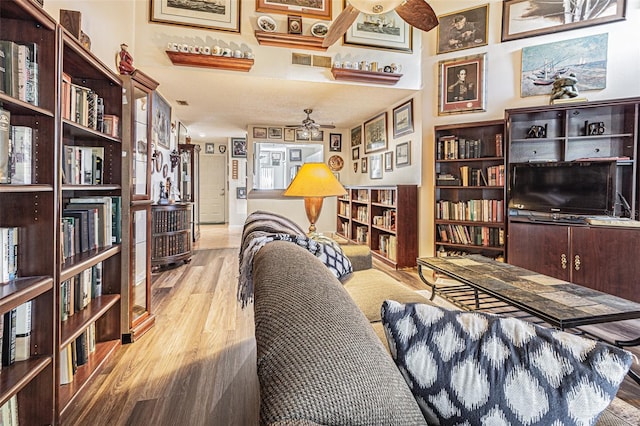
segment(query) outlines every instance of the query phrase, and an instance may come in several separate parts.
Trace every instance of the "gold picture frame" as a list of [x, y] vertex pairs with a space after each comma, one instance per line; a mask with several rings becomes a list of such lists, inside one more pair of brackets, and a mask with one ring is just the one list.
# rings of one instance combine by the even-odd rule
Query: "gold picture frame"
[[240, 33], [240, 0], [221, 0], [217, 3], [195, 2], [194, 3], [175, 0], [150, 0], [150, 21], [163, 24], [177, 25], [189, 27]]

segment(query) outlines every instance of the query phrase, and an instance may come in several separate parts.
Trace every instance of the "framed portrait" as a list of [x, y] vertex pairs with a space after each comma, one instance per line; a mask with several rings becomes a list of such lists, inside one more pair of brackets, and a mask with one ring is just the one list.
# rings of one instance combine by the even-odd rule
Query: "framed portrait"
[[386, 111], [382, 113], [364, 123], [364, 138], [365, 146], [364, 153], [366, 154], [377, 151], [382, 150], [387, 148], [387, 114]]
[[398, 167], [406, 166], [410, 165], [410, 141], [396, 145], [396, 160], [395, 164], [397, 168]]
[[198, 28], [234, 32], [240, 32], [240, 0], [221, 0], [215, 3], [195, 2], [189, 2], [174, 0], [151, 0], [150, 15], [150, 21], [165, 24], [170, 24]]
[[266, 139], [267, 137], [267, 128], [265, 127], [254, 127], [253, 130], [253, 138], [257, 138]]
[[284, 128], [284, 141], [292, 142], [295, 141], [296, 134], [295, 132], [295, 128]]
[[289, 152], [289, 161], [295, 162], [299, 162], [302, 161], [302, 149], [296, 149], [298, 148], [294, 149], [290, 149]]
[[281, 127], [269, 127], [268, 130], [268, 138], [271, 139], [282, 139], [283, 135]]
[[384, 171], [393, 171], [393, 151], [388, 151], [384, 153]]
[[572, 73], [577, 80], [576, 89], [580, 92], [587, 90], [597, 90], [606, 88], [608, 44], [608, 33], [596, 35], [526, 47], [522, 48], [521, 83], [521, 97], [544, 95], [550, 95], [556, 77], [568, 76]]
[[187, 142], [188, 131], [187, 129], [182, 122], [179, 122], [178, 127], [178, 143], [181, 144], [186, 144]]
[[313, 141], [323, 141], [324, 139], [324, 131], [320, 130], [313, 132], [311, 132], [310, 140]]
[[298, 35], [302, 34], [302, 17], [299, 15], [288, 15], [287, 19], [288, 27], [288, 34], [293, 34]]
[[[361, 46], [380, 49], [400, 51], [408, 53], [412, 53], [412, 35], [413, 27], [406, 23], [395, 11], [391, 11], [384, 14], [376, 15], [371, 15], [360, 13], [347, 32], [343, 36], [344, 45]], [[371, 17], [376, 17], [372, 21]]]
[[215, 154], [215, 148], [214, 143], [205, 143], [205, 153], [208, 154]]
[[360, 157], [360, 147], [356, 147], [352, 148], [352, 160], [358, 160]]
[[625, 19], [626, 7], [626, 0], [596, 0], [588, 2], [580, 1], [515, 0], [507, 0], [503, 2], [502, 25], [502, 42], [506, 41], [552, 33], [617, 21]]
[[336, 152], [340, 152], [342, 148], [342, 135], [338, 133], [330, 133], [330, 151]]
[[409, 134], [414, 132], [413, 117], [413, 98], [407, 102], [393, 109], [393, 133], [395, 139], [403, 135]]
[[256, 0], [256, 11], [260, 12], [288, 14], [293, 13], [306, 17], [317, 18], [327, 20], [332, 20], [331, 7], [331, 0], [299, 0], [295, 1], [287, 0]]
[[485, 92], [486, 64], [486, 53], [483, 54], [445, 60], [439, 62], [439, 83], [438, 114], [443, 115], [457, 113], [486, 111]]
[[359, 146], [362, 142], [362, 127], [360, 124], [358, 127], [352, 128], [350, 133], [351, 137], [351, 146]]
[[171, 125], [170, 121], [171, 117], [171, 108], [167, 101], [156, 91], [154, 91], [152, 100], [153, 104], [153, 110], [152, 129], [153, 133], [152, 138], [159, 146], [168, 149], [170, 148], [170, 141]]
[[374, 154], [369, 157], [370, 158], [369, 163], [369, 175], [370, 179], [382, 179], [383, 171], [383, 154]]
[[439, 24], [437, 28], [437, 54], [466, 49], [479, 46], [483, 46], [488, 44], [488, 13], [489, 5], [486, 4], [481, 6], [467, 9], [443, 15], [438, 16]]
[[368, 161], [367, 157], [363, 157], [361, 160], [361, 173], [362, 173], [366, 174], [368, 170]]
[[236, 198], [239, 199], [245, 199], [247, 198], [247, 194], [246, 187], [237, 187], [236, 190]]
[[246, 139], [242, 138], [233, 138], [231, 139], [232, 149], [231, 156], [237, 158], [246, 158], [247, 149], [246, 144]]
[[295, 129], [295, 139], [298, 141], [308, 141], [310, 138], [310, 132], [307, 132], [303, 129]]

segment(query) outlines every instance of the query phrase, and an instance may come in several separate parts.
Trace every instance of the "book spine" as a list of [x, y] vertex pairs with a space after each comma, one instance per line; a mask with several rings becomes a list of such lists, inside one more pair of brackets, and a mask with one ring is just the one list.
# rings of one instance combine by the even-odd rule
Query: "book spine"
[[31, 352], [30, 343], [31, 345], [32, 317], [32, 301], [27, 301], [16, 308], [16, 343], [15, 360], [18, 361], [29, 359]]
[[15, 362], [16, 352], [16, 316], [17, 312], [15, 308], [10, 311], [5, 313], [4, 318], [3, 337], [2, 341], [3, 345], [2, 352], [2, 362], [3, 366], [10, 366]]
[[10, 165], [11, 147], [11, 128], [10, 123], [11, 115], [9, 111], [0, 108], [0, 184], [5, 183], [10, 183], [10, 177], [11, 169]]

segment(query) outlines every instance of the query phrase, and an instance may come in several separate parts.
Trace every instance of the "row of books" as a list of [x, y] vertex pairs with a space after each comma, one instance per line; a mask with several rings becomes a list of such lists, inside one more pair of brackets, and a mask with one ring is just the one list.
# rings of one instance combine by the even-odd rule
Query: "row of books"
[[378, 250], [392, 261], [396, 261], [397, 257], [397, 238], [395, 235], [383, 234], [379, 234], [379, 243]]
[[368, 243], [368, 227], [364, 226], [357, 226], [356, 229], [356, 233], [355, 240], [357, 243], [366, 244]]
[[356, 209], [356, 214], [354, 218], [355, 219], [362, 222], [367, 222], [368, 220], [368, 207], [366, 206], [358, 206]]
[[22, 361], [28, 359], [31, 353], [31, 345], [32, 301], [28, 301], [24, 303], [0, 316], [0, 325], [2, 340], [0, 347], [2, 352], [1, 357], [3, 367], [7, 367], [13, 364], [17, 361]]
[[11, 117], [10, 111], [0, 108], [0, 184], [32, 184], [32, 161], [33, 129], [26, 126], [14, 126], [10, 125]]
[[63, 152], [63, 183], [75, 185], [97, 185], [103, 183], [104, 147], [91, 147], [64, 145]]
[[395, 191], [393, 190], [378, 190], [377, 193], [377, 197], [376, 202], [381, 204], [390, 205], [394, 205], [395, 203]]
[[19, 426], [18, 413], [18, 403], [17, 394], [14, 394], [11, 398], [4, 403], [0, 409], [0, 421], [2, 426]]
[[350, 205], [346, 203], [338, 203], [338, 214], [342, 215], [343, 216], [350, 217], [350, 211], [351, 213], [350, 206]]
[[119, 117], [111, 114], [105, 114], [103, 98], [96, 92], [92, 89], [72, 82], [71, 76], [67, 73], [63, 73], [62, 78], [62, 109], [61, 113], [63, 118], [114, 137], [118, 137], [119, 133]]
[[484, 226], [437, 224], [438, 236], [438, 242], [471, 245], [490, 247], [504, 247], [504, 230], [501, 228], [496, 228]]
[[0, 282], [6, 282], [15, 279], [18, 275], [18, 258], [19, 227], [0, 227]]
[[458, 159], [481, 158], [482, 156], [482, 141], [476, 139], [472, 139], [454, 136], [455, 135], [448, 135], [446, 136], [442, 136], [437, 140], [436, 155], [438, 160]]
[[351, 237], [351, 232], [350, 223], [348, 222], [341, 222], [340, 225], [340, 232], [345, 238], [350, 239]]
[[33, 43], [21, 43], [5, 40], [0, 40], [0, 93], [4, 93], [19, 100], [30, 103], [34, 105], [38, 105], [38, 77], [37, 44]]
[[395, 230], [396, 222], [396, 211], [388, 209], [383, 211], [382, 215], [378, 215], [374, 216], [372, 221], [373, 225], [387, 229], [391, 230]]
[[86, 308], [90, 304], [92, 300], [102, 295], [102, 271], [103, 269], [102, 262], [84, 270], [80, 273], [69, 279], [64, 281], [60, 284], [60, 318], [62, 322], [66, 321], [76, 313]]
[[190, 238], [190, 234], [186, 233], [177, 233], [175, 234], [167, 234], [154, 237], [152, 251], [152, 258], [157, 258], [173, 256], [185, 253], [190, 250], [191, 239]]
[[358, 201], [367, 202], [369, 199], [369, 193], [367, 189], [358, 189], [356, 190], [355, 191], [355, 195], [354, 200]]
[[[444, 246], [440, 246], [436, 254], [437, 257], [463, 257], [474, 253], [471, 253], [468, 251], [455, 250], [451, 249], [447, 249], [446, 250]], [[492, 259], [500, 262], [504, 262], [504, 254], [495, 254], [491, 255], [487, 254], [483, 254], [483, 256], [488, 257]]]
[[191, 222], [191, 215], [190, 210], [173, 211], [169, 210], [158, 210], [153, 212], [153, 233], [175, 232], [190, 228], [189, 227]]
[[438, 200], [436, 203], [436, 219], [469, 221], [492, 222], [503, 222], [504, 218], [504, 201], [497, 199], [471, 199], [473, 200], [461, 201]]
[[466, 165], [460, 167], [460, 178], [462, 186], [503, 186], [505, 181], [505, 167], [502, 163], [501, 165], [490, 166], [485, 169], [479, 168], [474, 168]]
[[90, 354], [96, 351], [96, 327], [95, 323], [91, 323], [88, 328], [83, 331], [76, 339], [66, 346], [60, 351], [59, 374], [60, 384], [63, 385], [72, 383], [78, 368], [84, 365], [88, 362]]

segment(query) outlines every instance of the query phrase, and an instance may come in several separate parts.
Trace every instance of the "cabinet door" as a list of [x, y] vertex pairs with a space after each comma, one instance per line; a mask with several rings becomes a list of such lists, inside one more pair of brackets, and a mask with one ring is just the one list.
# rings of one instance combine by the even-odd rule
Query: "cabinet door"
[[565, 226], [529, 224], [528, 223], [509, 223], [508, 263], [550, 276], [569, 281], [571, 271], [570, 267], [569, 238], [569, 228]]
[[632, 229], [597, 227], [574, 227], [572, 231], [572, 258], [570, 259], [572, 268], [572, 282], [607, 293], [638, 302], [640, 302], [640, 286], [637, 281], [640, 274], [640, 264], [637, 257], [640, 252], [640, 231]]
[[132, 129], [133, 133], [132, 138], [132, 168], [131, 173], [132, 199], [139, 199], [150, 200], [150, 162], [149, 162], [151, 147], [148, 142], [149, 126], [149, 111], [150, 97], [149, 92], [134, 85], [134, 105], [133, 109], [134, 115], [134, 124]]

